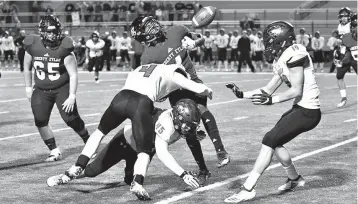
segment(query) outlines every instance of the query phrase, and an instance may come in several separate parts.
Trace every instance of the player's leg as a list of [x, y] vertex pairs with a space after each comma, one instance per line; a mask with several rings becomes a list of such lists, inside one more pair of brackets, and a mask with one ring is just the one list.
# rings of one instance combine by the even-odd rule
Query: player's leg
[[9, 52], [10, 51], [6, 50], [4, 52], [4, 58], [5, 68], [7, 71], [9, 64]]
[[111, 57], [110, 56], [110, 52], [106, 52], [105, 55], [106, 62], [107, 68], [106, 66], [107, 71], [110, 71], [110, 63]]
[[337, 82], [341, 97], [341, 102], [336, 106], [339, 108], [340, 108], [346, 105], [347, 101], [347, 95], [346, 88], [344, 80], [344, 77], [349, 67], [349, 65], [346, 65], [346, 64], [341, 67], [337, 67], [337, 72], [336, 74]]
[[255, 70], [255, 69], [252, 63], [250, 53], [247, 53], [246, 55], [246, 59], [245, 59], [249, 67], [254, 74]]
[[241, 68], [243, 63], [244, 60], [245, 62], [244, 54], [241, 52], [239, 56], [239, 60], [237, 72], [240, 73], [241, 72]]
[[223, 48], [223, 58], [225, 71], [228, 71], [228, 66], [227, 53], [227, 49], [225, 48]]
[[49, 156], [45, 161], [51, 162], [56, 161], [61, 159], [61, 153], [58, 147], [57, 147], [53, 132], [51, 128], [48, 124], [52, 109], [55, 102], [55, 98], [52, 92], [46, 92], [42, 90], [35, 88], [32, 95], [31, 100], [31, 106], [35, 122], [36, 127], [37, 127], [41, 137], [46, 145], [49, 149], [51, 151]]
[[72, 112], [68, 113], [65, 112], [62, 108], [62, 104], [66, 101], [69, 96], [69, 84], [63, 86], [56, 90], [56, 104], [62, 118], [65, 123], [71, 128], [80, 136], [84, 143], [86, 143], [89, 137], [89, 134], [84, 122], [80, 116], [78, 112], [77, 105], [76, 101]]
[[218, 70], [216, 71], [220, 71], [221, 67], [221, 65], [223, 62], [224, 61], [223, 56], [223, 48], [218, 48]]
[[100, 64], [102, 60], [101, 59], [103, 56], [99, 57], [95, 57], [95, 65], [94, 63], [95, 69], [94, 73], [95, 77], [95, 82], [98, 83], [99, 83], [99, 73], [101, 64]]
[[25, 52], [24, 49], [20, 48], [18, 52], [18, 56], [20, 67], [20, 71], [23, 72], [24, 68], [24, 56]]

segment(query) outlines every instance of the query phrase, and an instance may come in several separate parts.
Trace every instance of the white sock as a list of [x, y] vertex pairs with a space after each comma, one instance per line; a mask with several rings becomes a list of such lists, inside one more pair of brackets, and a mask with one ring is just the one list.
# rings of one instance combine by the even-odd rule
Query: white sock
[[258, 173], [254, 171], [250, 172], [250, 173], [243, 186], [248, 190], [252, 190], [256, 185], [259, 178], [260, 178], [261, 174]]
[[146, 175], [147, 169], [149, 165], [150, 161], [150, 156], [147, 154], [142, 152], [140, 153], [139, 153], [136, 161], [134, 167], [134, 175], [142, 175], [144, 178]]
[[341, 91], [340, 89], [340, 93], [342, 98], [347, 97], [346, 89], [342, 89]]
[[83, 155], [88, 156], [86, 157], [90, 158], [94, 155], [98, 148], [101, 142], [105, 135], [99, 130], [97, 129], [96, 131], [91, 134], [86, 144], [81, 153]]
[[283, 167], [289, 179], [290, 178], [292, 180], [297, 179], [299, 175], [296, 170], [294, 164], [292, 163], [291, 165], [287, 167]]

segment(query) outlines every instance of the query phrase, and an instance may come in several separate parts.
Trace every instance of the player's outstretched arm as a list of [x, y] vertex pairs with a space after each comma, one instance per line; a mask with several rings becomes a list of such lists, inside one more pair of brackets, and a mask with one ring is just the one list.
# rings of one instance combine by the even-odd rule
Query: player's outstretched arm
[[32, 91], [32, 71], [31, 73], [30, 69], [32, 62], [32, 56], [26, 51], [25, 50], [24, 63], [24, 76], [25, 84], [26, 96], [29, 100], [31, 99]]
[[184, 89], [186, 89], [198, 94], [201, 95], [208, 97], [210, 99], [212, 99], [212, 91], [210, 88], [203, 84], [197, 83], [185, 77], [181, 74], [177, 72], [175, 72], [173, 76], [173, 81], [180, 87]]
[[197, 179], [193, 176], [191, 175], [180, 166], [169, 152], [168, 149], [168, 143], [162, 139], [157, 135], [155, 140], [155, 144], [156, 152], [158, 157], [164, 165], [177, 175], [181, 177], [184, 181], [184, 182], [192, 187], [197, 188], [199, 187], [199, 183]]
[[67, 100], [62, 104], [63, 106], [63, 110], [68, 113], [68, 112], [72, 112], [73, 110], [76, 99], [76, 94], [78, 83], [78, 71], [77, 62], [74, 53], [72, 52], [71, 54], [67, 56], [64, 60], [64, 64], [69, 75], [70, 79], [69, 96]]

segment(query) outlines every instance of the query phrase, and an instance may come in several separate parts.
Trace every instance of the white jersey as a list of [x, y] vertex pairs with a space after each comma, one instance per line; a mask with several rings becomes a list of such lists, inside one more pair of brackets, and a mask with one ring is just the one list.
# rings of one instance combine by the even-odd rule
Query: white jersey
[[238, 47], [238, 42], [241, 37], [242, 36], [236, 36], [238, 37], [232, 36], [230, 42], [230, 44], [229, 44], [232, 49], [237, 49]]
[[319, 96], [320, 92], [315, 79], [313, 64], [309, 54], [304, 46], [300, 44], [293, 44], [284, 51], [278, 60], [274, 62], [273, 67], [274, 74], [278, 74], [285, 83], [290, 86], [290, 74], [289, 69], [286, 64], [290, 61], [293, 56], [300, 55], [304, 55], [308, 56], [309, 60], [309, 64], [304, 69], [304, 78], [303, 91], [301, 96], [295, 98], [294, 103], [302, 107], [309, 109], [319, 109], [320, 105]]
[[264, 51], [265, 49], [263, 41], [263, 38], [259, 38], [258, 37], [254, 38], [254, 51], [256, 52], [260, 51]]
[[228, 46], [229, 40], [229, 36], [225, 34], [226, 35], [221, 36], [223, 35], [218, 35], [216, 38], [215, 42], [219, 49], [220, 48], [226, 48]]
[[[172, 113], [172, 109], [168, 109], [163, 112], [158, 118], [158, 119], [155, 123], [155, 132], [157, 137], [159, 137], [170, 145], [174, 143], [183, 137], [175, 130], [174, 126]], [[126, 140], [134, 150], [138, 150], [136, 149], [136, 145], [132, 132], [132, 126], [127, 124], [124, 128], [124, 135]]]
[[326, 45], [331, 49], [329, 50], [334, 50], [334, 48], [338, 43], [338, 39], [335, 37], [330, 37], [328, 40]]
[[119, 43], [118, 47], [119, 46], [117, 50], [129, 50], [131, 47], [131, 38], [127, 37], [126, 38], [122, 37], [120, 38], [119, 39]]
[[95, 43], [91, 40], [93, 39], [89, 39], [88, 41], [87, 39], [86, 46], [89, 50], [89, 57], [93, 58], [94, 57], [98, 57], [103, 55], [103, 51], [102, 50], [105, 44], [105, 42], [101, 39], [97, 40], [99, 41]]
[[350, 32], [350, 22], [344, 25], [342, 24], [339, 24], [337, 29], [340, 36]]
[[301, 44], [305, 46], [306, 47], [308, 46], [309, 42], [309, 36], [306, 34], [303, 35], [299, 34], [300, 35], [296, 35], [296, 42], [297, 44]]
[[109, 36], [108, 38], [111, 42], [110, 50], [117, 50], [117, 45], [119, 45], [120, 41], [120, 39], [117, 35], [114, 39], [112, 36]]
[[203, 37], [204, 39], [204, 47], [208, 49], [213, 47], [213, 46], [215, 39], [214, 37], [210, 35], [209, 37], [205, 36]]
[[319, 37], [318, 39], [315, 37], [313, 37], [311, 43], [311, 47], [315, 50], [322, 50], [322, 49], [324, 45], [324, 37], [320, 36], [322, 37]]
[[1, 41], [2, 45], [0, 46], [2, 46], [2, 50], [7, 51], [11, 50], [13, 51], [15, 50], [15, 46], [14, 44], [13, 37], [11, 36], [6, 37], [8, 38], [2, 37]]

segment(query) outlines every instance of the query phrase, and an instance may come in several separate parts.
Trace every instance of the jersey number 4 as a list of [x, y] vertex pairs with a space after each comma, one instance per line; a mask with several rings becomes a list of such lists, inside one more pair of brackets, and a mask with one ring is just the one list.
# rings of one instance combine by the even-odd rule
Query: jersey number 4
[[[59, 71], [57, 71], [59, 67], [59, 63], [48, 62], [47, 65], [48, 74], [48, 78], [52, 81], [58, 80], [60, 77], [60, 75]], [[44, 80], [46, 76], [45, 73], [44, 68], [45, 70], [45, 64], [41, 61], [34, 61], [33, 65], [36, 70], [36, 74], [38, 79], [43, 80]]]
[[146, 77], [150, 77], [151, 74], [157, 66], [158, 65], [153, 64], [151, 65], [147, 66], [149, 65], [142, 66], [140, 70], [138, 71], [140, 72], [144, 72], [144, 75], [142, 76]]

